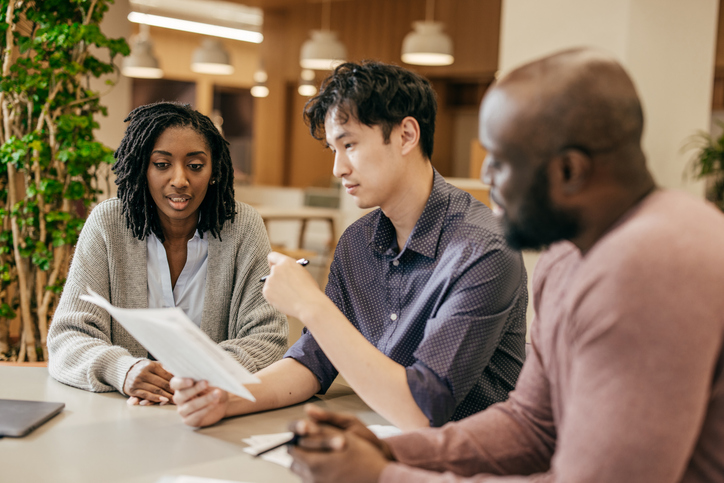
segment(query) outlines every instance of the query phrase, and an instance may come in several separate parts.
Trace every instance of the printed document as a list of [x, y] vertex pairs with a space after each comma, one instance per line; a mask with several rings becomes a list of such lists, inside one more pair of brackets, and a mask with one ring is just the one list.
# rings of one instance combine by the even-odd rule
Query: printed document
[[210, 385], [253, 401], [256, 399], [243, 385], [259, 383], [260, 380], [214, 342], [177, 307], [154, 309], [128, 309], [115, 307], [103, 297], [87, 288], [89, 295], [80, 295], [81, 299], [102, 307], [117, 321], [162, 364], [164, 368], [176, 376], [198, 380], [206, 380]]

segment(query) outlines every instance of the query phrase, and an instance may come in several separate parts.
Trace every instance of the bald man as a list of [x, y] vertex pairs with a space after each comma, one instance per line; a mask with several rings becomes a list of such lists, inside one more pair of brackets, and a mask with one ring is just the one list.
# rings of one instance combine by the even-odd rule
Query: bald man
[[527, 64], [504, 77], [488, 92], [481, 107], [480, 140], [489, 152], [483, 171], [510, 245], [519, 248], [548, 248], [539, 261], [533, 279], [536, 318], [532, 327], [532, 348], [511, 399], [464, 420], [435, 429], [418, 430], [381, 441], [374, 437], [355, 418], [308, 408], [308, 419], [293, 427], [302, 437], [299, 447], [290, 450], [294, 457], [293, 470], [309, 481], [451, 482], [455, 481], [696, 483], [724, 481], [724, 254], [724, 216], [709, 205], [687, 195], [657, 188], [646, 166], [640, 143], [643, 126], [642, 108], [632, 82], [619, 63], [594, 50], [570, 50]]

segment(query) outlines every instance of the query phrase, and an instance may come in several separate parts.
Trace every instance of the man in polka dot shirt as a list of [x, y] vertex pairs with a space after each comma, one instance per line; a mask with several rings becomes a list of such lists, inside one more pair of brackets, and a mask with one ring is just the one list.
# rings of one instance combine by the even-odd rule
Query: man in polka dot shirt
[[445, 181], [431, 165], [436, 107], [436, 99], [428, 80], [399, 67], [372, 62], [361, 64], [343, 64], [323, 83], [320, 94], [309, 102], [304, 112], [314, 137], [325, 140], [335, 156], [333, 172], [360, 208], [378, 208], [347, 228], [336, 248], [325, 296], [305, 269], [278, 253], [269, 254], [271, 273], [265, 283], [264, 296], [280, 310], [301, 320], [307, 326], [299, 341], [290, 348], [284, 359], [257, 373], [263, 383], [249, 387], [257, 401], [251, 402], [189, 380], [174, 379], [175, 399], [185, 423], [196, 427], [211, 424], [224, 417], [290, 405], [327, 390], [339, 371], [369, 406], [401, 429], [437, 426], [465, 417], [504, 399], [514, 387], [525, 356], [526, 276], [520, 253], [507, 246], [500, 226], [486, 206]]

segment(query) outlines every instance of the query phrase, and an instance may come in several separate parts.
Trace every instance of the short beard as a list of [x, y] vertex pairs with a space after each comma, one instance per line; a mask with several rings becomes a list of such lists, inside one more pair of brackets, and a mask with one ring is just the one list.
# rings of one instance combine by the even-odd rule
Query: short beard
[[565, 211], [553, 206], [549, 194], [549, 181], [547, 173], [547, 167], [544, 163], [536, 171], [533, 183], [526, 197], [523, 201], [517, 222], [511, 222], [505, 215], [503, 221], [506, 241], [513, 248], [517, 250], [541, 250], [553, 243], [564, 239], [569, 240], [576, 237], [581, 231], [579, 216], [576, 212]]

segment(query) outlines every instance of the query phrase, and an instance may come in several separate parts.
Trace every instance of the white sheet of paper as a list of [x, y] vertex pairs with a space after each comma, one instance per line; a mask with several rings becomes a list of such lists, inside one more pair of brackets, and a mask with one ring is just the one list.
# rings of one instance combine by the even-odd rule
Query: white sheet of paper
[[292, 456], [288, 453], [287, 446], [283, 446], [264, 454], [260, 457], [266, 461], [279, 465], [286, 468], [290, 468], [293, 462]]
[[284, 432], [282, 433], [275, 433], [271, 434], [255, 435], [249, 438], [243, 439], [241, 440], [250, 446], [244, 449], [245, 452], [254, 456], [275, 446], [289, 440], [293, 436], [293, 432]]
[[[244, 448], [244, 452], [254, 456], [265, 450], [291, 438], [293, 434], [292, 432], [277, 433], [254, 435], [249, 438], [242, 439], [243, 442], [249, 445], [249, 447]], [[287, 452], [287, 446], [282, 446], [260, 456], [260, 458], [287, 468], [291, 467], [293, 459]]]
[[127, 309], [115, 307], [103, 297], [87, 288], [89, 295], [80, 295], [81, 299], [95, 304], [105, 309], [116, 320], [170, 372], [176, 376], [198, 380], [206, 380], [211, 385], [253, 401], [254, 397], [243, 385], [259, 383], [259, 379], [236, 361], [232, 356], [222, 349], [188, 318], [180, 308], [142, 309]]

